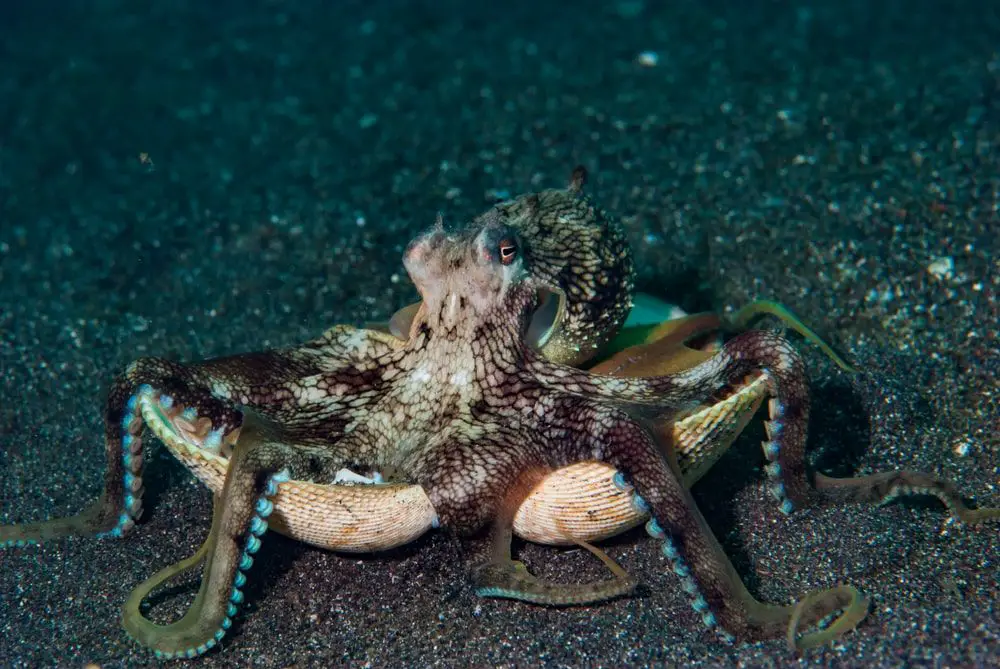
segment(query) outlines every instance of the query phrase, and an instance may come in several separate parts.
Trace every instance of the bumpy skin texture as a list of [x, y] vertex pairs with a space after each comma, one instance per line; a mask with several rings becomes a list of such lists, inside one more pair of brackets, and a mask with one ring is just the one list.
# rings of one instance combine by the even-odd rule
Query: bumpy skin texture
[[474, 221], [473, 226], [504, 224], [514, 227], [522, 240], [531, 240], [521, 246], [523, 262], [536, 282], [547, 289], [565, 294], [564, 311], [559, 319], [560, 326], [544, 346], [545, 358], [571, 366], [588, 360], [613, 337], [630, 312], [633, 286], [633, 269], [631, 255], [624, 232], [607, 214], [581, 194], [586, 173], [576, 170], [568, 190], [551, 190], [525, 196], [498, 205]]
[[[765, 375], [772, 395], [765, 452], [774, 495], [786, 513], [795, 505], [832, 500], [883, 500], [904, 493], [936, 494], [964, 521], [997, 518], [997, 510], [968, 511], [949, 484], [921, 475], [896, 472], [859, 479], [810, 478], [803, 460], [809, 403], [803, 363], [789, 342], [773, 332], [749, 331], [734, 337], [712, 358], [680, 372], [647, 378], [602, 376], [564, 365], [539, 353], [527, 332], [545, 292], [560, 291], [578, 298], [578, 310], [568, 310], [567, 352], [610, 336], [628, 312], [631, 266], [620, 230], [582, 196], [583, 172], [577, 170], [569, 189], [525, 196], [498, 206], [454, 234], [439, 225], [410, 244], [403, 260], [424, 301], [402, 347], [376, 331], [336, 328], [303, 346], [182, 365], [154, 358], [137, 361], [113, 385], [106, 408], [107, 472], [103, 497], [83, 515], [62, 521], [0, 529], [0, 542], [24, 543], [71, 533], [124, 534], [141, 512], [141, 407], [152, 401], [165, 410], [181, 407], [184, 420], [208, 446], [233, 449], [224, 489], [216, 500], [210, 537], [194, 556], [157, 574], [129, 598], [123, 623], [134, 637], [164, 657], [193, 657], [213, 647], [229, 628], [279, 487], [289, 479], [331, 481], [340, 469], [387, 471], [424, 488], [443, 528], [465, 535], [492, 523], [500, 546], [506, 546], [513, 509], [540, 474], [578, 462], [599, 461], [616, 468], [634, 492], [634, 503], [652, 514], [647, 530], [662, 542], [663, 552], [705, 624], [732, 640], [788, 636], [798, 648], [827, 640], [852, 628], [864, 615], [867, 602], [847, 586], [812, 593], [793, 606], [762, 605], [749, 594], [694, 503], [662, 431], [651, 427], [673, 413], [697, 406], [749, 374]], [[201, 566], [204, 571], [199, 596], [182, 619], [168, 626], [155, 625], [139, 615], [140, 594], [174, 575]], [[556, 595], [510, 569], [508, 556], [473, 571], [480, 593], [551, 603]], [[826, 630], [797, 642], [795, 631], [841, 609], [845, 612]], [[627, 589], [627, 578], [617, 571], [618, 585], [597, 598]]]

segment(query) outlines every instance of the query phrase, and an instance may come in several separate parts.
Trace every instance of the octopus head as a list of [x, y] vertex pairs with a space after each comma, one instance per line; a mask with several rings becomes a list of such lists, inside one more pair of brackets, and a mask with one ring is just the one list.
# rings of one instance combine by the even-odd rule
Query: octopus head
[[516, 230], [494, 217], [479, 219], [471, 226], [454, 233], [446, 231], [440, 218], [433, 228], [411, 242], [404, 255], [404, 265], [425, 303], [428, 322], [453, 327], [466, 323], [475, 324], [491, 318], [499, 310], [509, 315], [528, 308], [534, 298], [530, 277], [525, 268], [523, 243]]

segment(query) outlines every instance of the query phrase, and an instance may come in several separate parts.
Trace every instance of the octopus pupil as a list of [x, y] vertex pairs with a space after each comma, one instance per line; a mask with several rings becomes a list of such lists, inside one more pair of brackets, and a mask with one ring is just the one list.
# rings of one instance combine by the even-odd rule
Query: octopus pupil
[[516, 257], [517, 249], [516, 245], [509, 241], [505, 241], [500, 244], [499, 250], [501, 262], [505, 265], [509, 265], [514, 259]]

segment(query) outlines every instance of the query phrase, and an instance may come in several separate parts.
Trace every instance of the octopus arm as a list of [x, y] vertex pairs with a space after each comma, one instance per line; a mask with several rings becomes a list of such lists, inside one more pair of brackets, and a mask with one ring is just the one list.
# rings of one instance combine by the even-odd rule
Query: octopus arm
[[[207, 539], [193, 556], [162, 570], [135, 589], [130, 596], [123, 613], [123, 625], [131, 636], [163, 658], [194, 657], [214, 647], [226, 634], [243, 599], [243, 588], [262, 538], [268, 530], [268, 519], [274, 509], [273, 499], [278, 495], [280, 486], [303, 468], [315, 468], [314, 460], [320, 452], [304, 450], [299, 444], [290, 444], [281, 427], [252, 413], [247, 413], [231, 459], [222, 493], [214, 498], [212, 525]], [[145, 618], [140, 611], [141, 602], [153, 590], [171, 577], [202, 566], [201, 585], [195, 600], [181, 620], [165, 625], [159, 625]], [[326, 469], [332, 472], [344, 463], [331, 451]]]
[[[867, 614], [868, 602], [856, 589], [844, 585], [809, 593], [795, 604], [783, 606], [758, 602], [747, 589], [699, 510], [680, 474], [662, 455], [650, 432], [619, 410], [585, 400], [579, 407], [580, 417], [586, 416], [590, 426], [587, 438], [568, 441], [559, 445], [558, 457], [564, 462], [594, 459], [605, 462], [620, 471], [623, 486], [632, 486], [634, 505], [652, 514], [647, 526], [648, 533], [662, 542], [662, 551], [693, 607], [707, 627], [714, 628], [726, 639], [739, 638], [747, 640], [788, 637], [797, 649], [820, 645], [854, 628]], [[830, 615], [840, 613], [830, 625], [800, 637], [797, 629], [818, 624]]]
[[568, 606], [588, 604], [605, 601], [631, 593], [638, 582], [604, 551], [588, 542], [574, 537], [567, 529], [563, 533], [569, 542], [587, 550], [603, 562], [612, 574], [612, 579], [585, 583], [558, 583], [540, 579], [531, 574], [522, 562], [512, 559], [511, 550], [514, 517], [524, 500], [544, 479], [546, 472], [529, 469], [515, 480], [495, 515], [491, 533], [491, 555], [489, 560], [473, 567], [471, 581], [476, 594], [483, 597], [512, 599], [547, 606]]

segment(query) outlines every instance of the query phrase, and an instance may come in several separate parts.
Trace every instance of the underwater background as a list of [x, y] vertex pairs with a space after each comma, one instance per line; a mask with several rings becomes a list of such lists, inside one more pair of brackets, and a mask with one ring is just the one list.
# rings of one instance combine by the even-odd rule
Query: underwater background
[[[332, 324], [382, 320], [416, 296], [400, 264], [403, 247], [441, 211], [453, 223], [483, 211], [498, 198], [565, 184], [575, 164], [588, 166], [592, 197], [624, 222], [637, 255], [639, 288], [692, 310], [733, 310], [755, 299], [779, 300], [831, 339], [864, 372], [852, 377], [837, 370], [816, 348], [804, 344], [814, 396], [811, 444], [827, 471], [842, 474], [901, 467], [946, 475], [982, 505], [1000, 503], [1000, 300], [1000, 4], [988, 2], [518, 1], [492, 6], [454, 0], [415, 2], [41, 0], [0, 3], [0, 524], [76, 513], [98, 493], [104, 468], [101, 407], [110, 379], [135, 357], [152, 355], [188, 360], [305, 341]], [[605, 543], [610, 554], [645, 583], [641, 594], [590, 608], [553, 609], [477, 598], [466, 584], [465, 548], [442, 532], [385, 555], [351, 556], [325, 553], [269, 533], [246, 587], [247, 602], [221, 648], [193, 662], [203, 667], [636, 665], [781, 666], [797, 663], [781, 641], [726, 647], [703, 628], [654, 543], [639, 530]], [[694, 489], [697, 500], [752, 590], [765, 601], [784, 602], [812, 589], [848, 582], [872, 597], [872, 612], [857, 631], [801, 661], [834, 666], [998, 666], [1000, 544], [995, 527], [962, 528], [934, 504], [815, 508], [783, 518], [765, 492], [757, 429]], [[190, 555], [204, 538], [211, 518], [210, 495], [160, 447], [148, 462], [145, 521], [123, 541], [79, 539], [0, 551], [0, 667], [154, 665], [119, 625], [120, 609], [130, 590], [156, 570]], [[600, 564], [586, 553], [526, 545], [519, 554], [539, 576], [574, 582], [605, 577]], [[157, 604], [157, 617], [178, 615], [195, 592], [190, 587]]]

